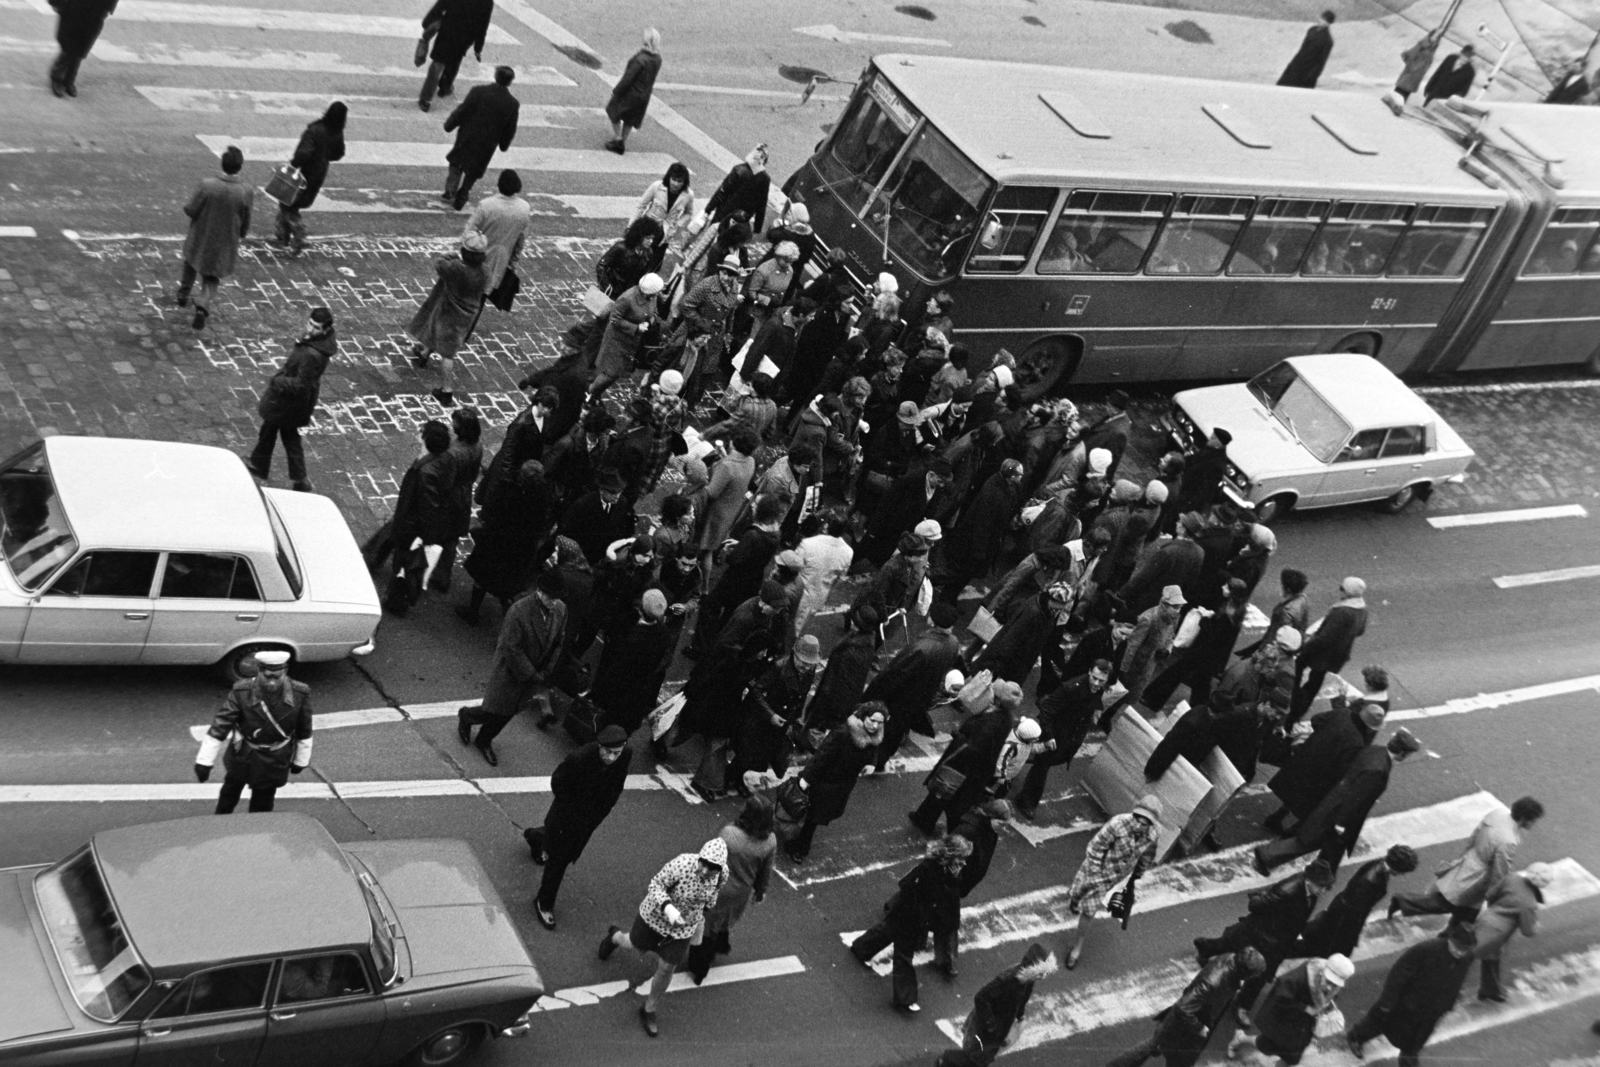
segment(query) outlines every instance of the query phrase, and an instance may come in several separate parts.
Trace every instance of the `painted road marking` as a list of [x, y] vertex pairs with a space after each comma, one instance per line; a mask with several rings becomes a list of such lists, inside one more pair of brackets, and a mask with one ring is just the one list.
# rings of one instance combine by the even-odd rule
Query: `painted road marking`
[[31, 238], [37, 236], [35, 229], [30, 226], [20, 226], [9, 225], [5, 226], [0, 226], [0, 237]]
[[1590, 675], [1567, 680], [1531, 686], [1500, 692], [1455, 699], [1440, 705], [1417, 709], [1408, 709], [1389, 712], [1385, 721], [1392, 722], [1490, 710], [1514, 704], [1544, 699], [1586, 691], [1600, 692], [1600, 675]]
[[[1313, 857], [1307, 855], [1264, 878], [1255, 872], [1250, 854], [1258, 841], [1233, 848], [1156, 867], [1146, 874], [1139, 884], [1139, 911], [1146, 913], [1219, 896], [1249, 891], [1269, 885], [1306, 866]], [[964, 910], [960, 938], [963, 949], [978, 951], [1076, 928], [1076, 917], [1067, 910], [1068, 882], [1038, 890], [1004, 897]], [[1505, 808], [1491, 793], [1480, 791], [1434, 805], [1401, 811], [1367, 821], [1355, 855], [1364, 858], [1383, 854], [1391, 845], [1403, 843], [1417, 849], [1466, 838], [1487, 813]], [[889, 974], [887, 949], [872, 965], [883, 974]], [[862, 931], [850, 931], [838, 935], [848, 946]], [[932, 953], [919, 954], [917, 960], [932, 961]]]
[[[362, 76], [398, 77], [416, 81], [420, 72], [412, 66], [371, 67], [344, 60], [339, 53], [269, 49], [217, 48], [206, 49], [152, 44], [124, 47], [102, 40], [95, 45], [94, 58], [104, 62], [157, 66], [201, 67], [263, 70]], [[516, 74], [516, 84], [552, 87], [574, 87], [576, 83], [552, 67], [526, 67], [513, 64]], [[57, 52], [59, 48], [52, 42], [0, 37], [0, 51]], [[458, 86], [492, 81], [493, 64], [476, 66], [470, 73], [465, 68], [457, 80]]]
[[[667, 992], [678, 993], [715, 986], [803, 973], [807, 970], [797, 956], [781, 957], [713, 967], [708, 972], [703, 982], [697, 985], [687, 973], [676, 973]], [[626, 979], [555, 991], [542, 997], [531, 1010], [540, 1012], [592, 1005], [627, 991], [631, 985]], [[649, 985], [648, 981], [636, 987], [635, 993], [646, 994]]]
[[[568, 149], [545, 147], [514, 147], [497, 155], [493, 166], [535, 171], [651, 175], [659, 176], [675, 159], [666, 153], [631, 153], [621, 158], [603, 149]], [[445, 168], [445, 154], [452, 146], [447, 142], [347, 141], [342, 166], [356, 165]], [[238, 145], [248, 158], [273, 160], [290, 158], [299, 142], [297, 138], [196, 134], [197, 138], [218, 157], [230, 145]]]
[[1566, 581], [1600, 577], [1600, 565], [1584, 566], [1506, 576], [1495, 577], [1492, 582], [1501, 589], [1515, 588]]
[[951, 47], [951, 43], [942, 39], [878, 34], [843, 30], [831, 24], [795, 28], [793, 32], [838, 43], [866, 42], [903, 45], [915, 47]]
[[[1107, 1027], [1149, 1018], [1174, 1002], [1198, 970], [1192, 957], [1186, 957], [1034, 997], [1011, 1052], [1032, 1048]], [[1445, 926], [1445, 916], [1387, 920], [1382, 907], [1374, 909], [1351, 961], [1358, 963], [1391, 956], [1435, 935]], [[1553, 907], [1600, 897], [1600, 881], [1575, 860], [1567, 857], [1552, 864], [1554, 879], [1545, 894], [1545, 908]], [[962, 1017], [940, 1019], [937, 1026], [956, 1043], [960, 1043]]]
[[[330, 100], [330, 94], [233, 89], [214, 89], [139, 85], [136, 90], [159, 109], [166, 111], [212, 113], [233, 112], [320, 117]], [[603, 108], [556, 105], [523, 104], [518, 115], [519, 127], [574, 129], [579, 121], [591, 125], [603, 120]], [[352, 117], [363, 119], [401, 119], [433, 122], [417, 111], [415, 96], [343, 95], [338, 97], [348, 105]]]
[[[365, 201], [344, 199], [330, 194], [339, 189], [325, 186], [315, 203], [306, 211], [323, 212], [455, 215], [464, 218], [470, 214], [474, 205], [469, 205], [458, 212], [438, 202], [439, 190], [393, 189], [378, 188], [343, 190], [366, 195]], [[521, 194], [530, 204], [532, 215], [543, 217], [581, 218], [614, 220], [631, 219], [637, 197], [542, 193], [525, 191]], [[422, 198], [421, 203], [398, 204], [387, 201], [408, 194]]]
[[[654, 87], [655, 91], [671, 91], [713, 94], [778, 98], [793, 100], [799, 96], [798, 90], [773, 90], [685, 83], [657, 82]], [[834, 102], [844, 102], [850, 98], [846, 95], [819, 94], [812, 94], [811, 101]]]
[[[550, 793], [549, 776], [531, 776], [477, 779], [430, 779], [344, 782], [292, 781], [276, 794], [283, 799], [311, 800], [396, 799], [437, 796], [469, 796]], [[171, 783], [104, 784], [0, 785], [0, 804], [33, 803], [97, 803], [167, 801], [214, 801], [218, 783], [175, 782]], [[625, 785], [626, 790], [687, 792], [685, 776], [669, 772], [646, 775], [628, 775]], [[697, 796], [691, 802], [702, 803]]]
[[1426, 521], [1436, 529], [1446, 529], [1515, 522], [1533, 521], [1571, 517], [1587, 517], [1588, 513], [1582, 505], [1569, 504], [1552, 506], [1432, 517]]
[[1490, 383], [1471, 385], [1443, 386], [1418, 386], [1413, 391], [1419, 395], [1468, 395], [1498, 393], [1512, 393], [1563, 390], [1587, 390], [1600, 389], [1600, 379], [1588, 379], [1504, 384]]
[[[165, 2], [158, 0], [123, 0], [111, 17], [114, 21], [221, 26], [247, 29], [389, 37], [416, 40], [420, 35], [420, 21], [416, 19], [307, 10], [287, 10]], [[491, 22], [485, 41], [499, 45], [519, 45], [519, 41]]]

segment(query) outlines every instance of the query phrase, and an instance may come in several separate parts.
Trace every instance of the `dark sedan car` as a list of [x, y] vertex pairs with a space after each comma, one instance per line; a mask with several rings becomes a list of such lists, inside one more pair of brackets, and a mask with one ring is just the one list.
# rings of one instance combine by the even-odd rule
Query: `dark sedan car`
[[0, 870], [0, 1059], [10, 1067], [81, 1064], [151, 1067], [358, 1067], [402, 1061], [436, 1067], [465, 1059], [486, 1036], [520, 1036], [528, 1031], [528, 1011], [543, 992], [541, 980], [488, 876], [464, 841], [422, 840], [337, 844], [317, 820], [297, 813], [187, 819], [107, 831], [56, 865]]

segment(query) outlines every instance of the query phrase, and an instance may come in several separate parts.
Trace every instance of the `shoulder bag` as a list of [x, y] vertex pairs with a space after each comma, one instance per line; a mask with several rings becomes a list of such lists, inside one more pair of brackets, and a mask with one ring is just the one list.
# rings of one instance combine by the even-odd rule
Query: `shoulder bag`
[[520, 292], [520, 279], [511, 266], [507, 265], [497, 286], [488, 296], [488, 301], [498, 309], [504, 312], [508, 312], [512, 310], [515, 298]]
[[275, 169], [263, 191], [270, 198], [285, 206], [292, 205], [305, 190], [307, 181], [302, 172], [291, 163], [287, 163]]
[[928, 791], [938, 799], [947, 801], [964, 786], [967, 775], [951, 766], [952, 759], [963, 751], [967, 745], [963, 744], [952, 751], [947, 751], [944, 758], [932, 769], [924, 783]]

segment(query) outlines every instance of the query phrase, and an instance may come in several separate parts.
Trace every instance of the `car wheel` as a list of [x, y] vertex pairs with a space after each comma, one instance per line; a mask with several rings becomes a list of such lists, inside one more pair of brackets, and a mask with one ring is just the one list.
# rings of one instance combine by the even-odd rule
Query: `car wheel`
[[1291, 511], [1295, 503], [1295, 496], [1288, 494], [1278, 494], [1256, 505], [1256, 521], [1263, 525], [1270, 525], [1281, 519]]
[[1025, 401], [1031, 403], [1042, 398], [1059, 395], [1074, 375], [1081, 356], [1081, 349], [1064, 339], [1050, 339], [1030, 345], [1017, 362], [1016, 382], [1021, 389]]
[[231, 651], [218, 663], [218, 668], [225, 681], [231, 684], [255, 678], [257, 671], [255, 656], [257, 652], [265, 651], [278, 647], [268, 644], [246, 644]]
[[1405, 510], [1421, 493], [1423, 487], [1416, 485], [1410, 485], [1401, 489], [1378, 504], [1379, 511], [1389, 514], [1396, 514]]
[[1343, 337], [1331, 351], [1356, 353], [1375, 357], [1381, 346], [1380, 338], [1375, 334], [1368, 332], [1362, 332]]
[[468, 1058], [485, 1036], [482, 1027], [474, 1024], [461, 1024], [441, 1031], [433, 1035], [413, 1050], [404, 1062], [407, 1067], [448, 1067], [462, 1062]]

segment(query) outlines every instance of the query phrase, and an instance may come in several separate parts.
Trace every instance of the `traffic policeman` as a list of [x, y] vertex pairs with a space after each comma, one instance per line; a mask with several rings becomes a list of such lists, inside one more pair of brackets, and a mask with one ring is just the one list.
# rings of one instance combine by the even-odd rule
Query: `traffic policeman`
[[193, 770], [198, 781], [206, 782], [219, 754], [223, 757], [225, 775], [216, 810], [219, 815], [233, 812], [247, 785], [251, 789], [249, 812], [272, 812], [276, 791], [287, 782], [289, 773], [299, 774], [309, 765], [312, 748], [312, 713], [309, 685], [288, 678], [289, 652], [270, 650], [255, 654], [258, 670], [254, 679], [238, 682], [231, 690], [202, 741]]

